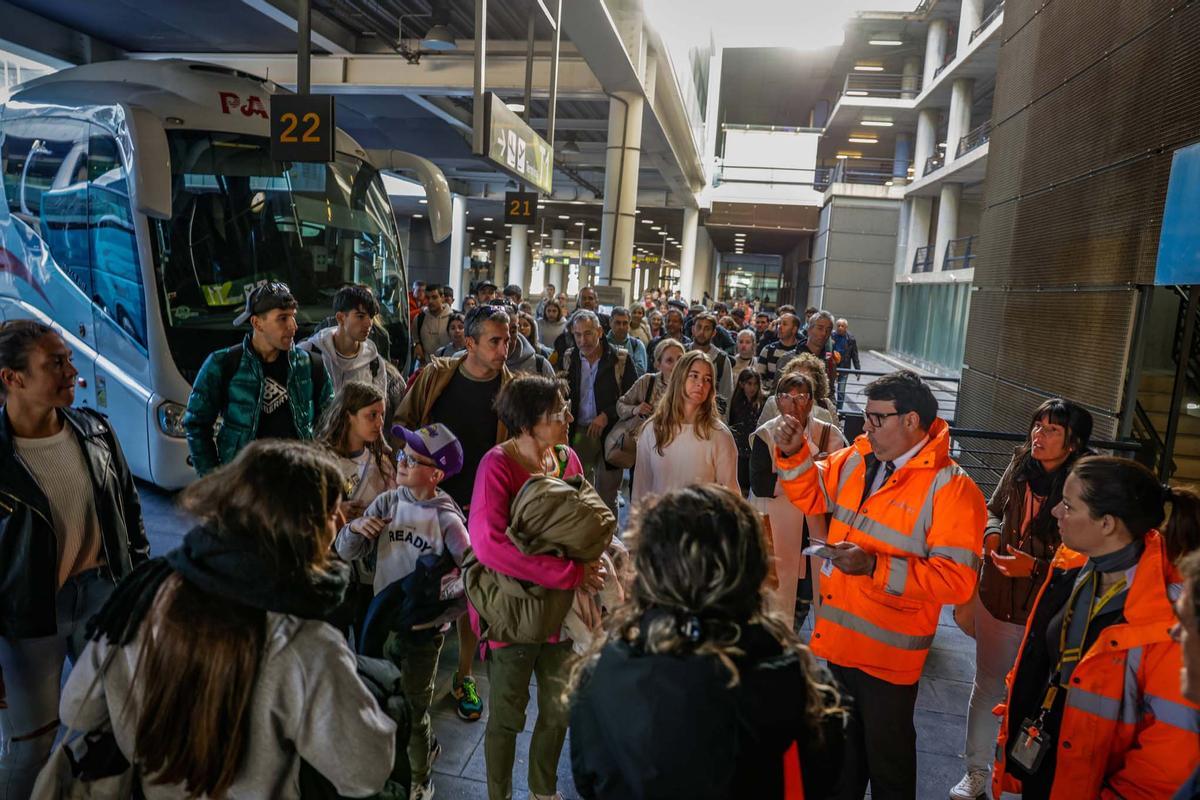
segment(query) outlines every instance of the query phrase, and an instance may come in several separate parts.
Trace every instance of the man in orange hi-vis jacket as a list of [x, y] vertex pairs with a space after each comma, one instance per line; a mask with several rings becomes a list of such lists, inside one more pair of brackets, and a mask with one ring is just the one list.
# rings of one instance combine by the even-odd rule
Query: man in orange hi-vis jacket
[[913, 719], [918, 683], [944, 605], [969, 601], [975, 586], [987, 513], [982, 492], [951, 457], [948, 425], [937, 417], [937, 403], [928, 386], [912, 371], [899, 371], [878, 379], [866, 387], [865, 435], [821, 461], [816, 461], [804, 433], [808, 424], [802, 409], [780, 397], [782, 417], [775, 431], [777, 468], [781, 485], [790, 501], [806, 514], [830, 513], [827, 560], [815, 585], [816, 624], [810, 644], [814, 653], [827, 660], [836, 679], [852, 700], [839, 797], [861, 799], [869, 782], [874, 800], [916, 797], [916, 736]]

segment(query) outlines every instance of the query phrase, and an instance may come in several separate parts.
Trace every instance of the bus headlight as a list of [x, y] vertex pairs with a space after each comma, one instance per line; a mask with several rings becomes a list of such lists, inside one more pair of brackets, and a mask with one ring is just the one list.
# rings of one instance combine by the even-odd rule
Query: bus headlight
[[186, 407], [170, 402], [164, 402], [158, 408], [157, 416], [160, 429], [165, 435], [177, 438], [186, 438], [186, 432], [182, 423]]

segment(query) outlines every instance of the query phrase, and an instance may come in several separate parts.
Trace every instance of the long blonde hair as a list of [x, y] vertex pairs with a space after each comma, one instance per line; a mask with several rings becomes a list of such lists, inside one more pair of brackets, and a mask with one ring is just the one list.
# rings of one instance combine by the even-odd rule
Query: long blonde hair
[[720, 422], [716, 404], [715, 367], [707, 355], [698, 350], [684, 354], [674, 366], [666, 391], [659, 400], [651, 420], [656, 440], [656, 451], [662, 456], [664, 450], [673, 440], [685, 423], [685, 385], [688, 371], [693, 364], [699, 361], [704, 363], [710, 371], [713, 381], [707, 400], [699, 408], [693, 423], [696, 436], [706, 441]]

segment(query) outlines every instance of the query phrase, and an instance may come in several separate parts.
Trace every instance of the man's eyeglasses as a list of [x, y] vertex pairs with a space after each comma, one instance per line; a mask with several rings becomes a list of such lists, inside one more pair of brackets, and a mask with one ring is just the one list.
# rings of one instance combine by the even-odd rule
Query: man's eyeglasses
[[794, 394], [786, 391], [784, 392], [780, 392], [776, 395], [781, 398], [786, 397], [796, 400], [807, 400], [811, 398], [811, 394], [808, 392], [797, 392]]
[[866, 420], [875, 428], [881, 428], [889, 417], [900, 416], [905, 412], [874, 412], [866, 411], [864, 414]]

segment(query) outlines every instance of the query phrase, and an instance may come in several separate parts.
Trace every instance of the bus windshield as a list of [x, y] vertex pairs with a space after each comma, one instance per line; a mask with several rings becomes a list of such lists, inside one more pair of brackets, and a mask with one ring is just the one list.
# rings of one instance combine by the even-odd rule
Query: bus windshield
[[302, 334], [321, 325], [332, 314], [331, 299], [338, 288], [349, 282], [368, 284], [380, 300], [381, 322], [392, 338], [392, 357], [403, 361], [407, 342], [403, 265], [393, 217], [378, 171], [367, 162], [339, 153], [335, 162], [324, 164], [277, 162], [270, 160], [268, 139], [240, 134], [169, 130], [173, 188], [172, 219], [155, 222], [153, 235], [159, 296], [170, 349], [182, 374], [191, 381], [209, 351], [240, 340], [247, 329], [234, 329], [233, 320], [244, 307], [244, 298], [255, 285], [268, 280], [288, 283], [299, 304], [298, 319]]

